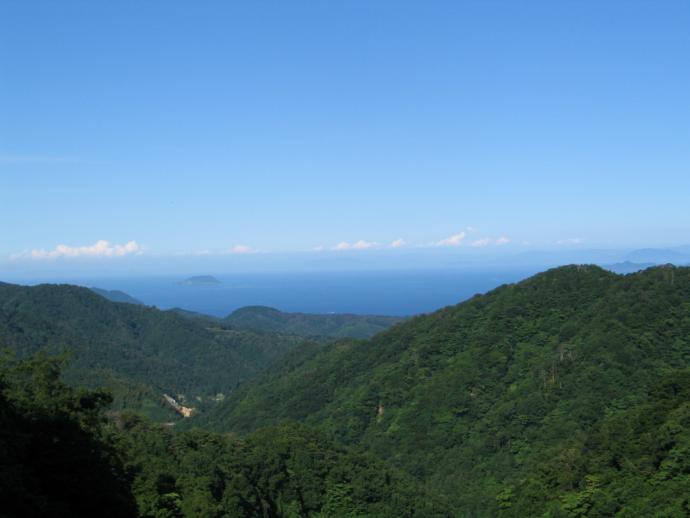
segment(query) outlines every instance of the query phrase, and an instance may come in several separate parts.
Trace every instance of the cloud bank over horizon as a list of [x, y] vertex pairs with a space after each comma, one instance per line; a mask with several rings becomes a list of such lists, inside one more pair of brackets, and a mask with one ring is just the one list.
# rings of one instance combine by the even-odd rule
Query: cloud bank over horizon
[[[319, 245], [308, 250], [283, 250], [261, 249], [245, 244], [237, 244], [221, 249], [204, 249], [191, 251], [165, 252], [152, 250], [146, 246], [147, 255], [162, 256], [166, 255], [181, 256], [211, 256], [244, 255], [263, 253], [318, 252], [354, 252], [372, 250], [389, 250], [435, 248], [459, 248], [467, 244], [472, 248], [480, 248], [505, 245], [513, 242], [507, 236], [495, 237], [481, 237], [470, 242], [466, 241], [467, 235], [478, 231], [468, 226], [467, 229], [436, 241], [411, 243], [401, 237], [388, 241], [381, 242], [372, 240], [361, 239], [353, 241], [341, 241], [332, 246]], [[85, 258], [114, 258], [144, 254], [144, 248], [134, 239], [121, 244], [116, 244], [106, 240], [99, 240], [92, 244], [75, 246], [60, 243], [52, 249], [32, 248], [8, 255], [10, 261], [33, 260], [47, 260]], [[567, 240], [568, 244], [577, 244], [576, 240]], [[561, 245], [566, 241], [558, 241]]]
[[28, 250], [11, 255], [10, 259], [52, 260], [62, 258], [74, 258], [87, 257], [91, 258], [116, 257], [123, 257], [129, 255], [139, 255], [144, 252], [142, 248], [135, 240], [131, 240], [123, 244], [112, 244], [106, 240], [99, 240], [92, 245], [76, 246], [71, 246], [63, 244], [59, 244], [53, 250], [47, 250], [42, 248]]

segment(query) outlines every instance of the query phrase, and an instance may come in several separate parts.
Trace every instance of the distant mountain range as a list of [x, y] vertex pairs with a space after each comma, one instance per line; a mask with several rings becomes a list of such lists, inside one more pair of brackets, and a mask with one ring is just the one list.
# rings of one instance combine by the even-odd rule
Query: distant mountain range
[[[109, 401], [106, 396], [60, 386], [54, 365], [38, 355], [23, 364], [0, 358], [0, 426], [11, 484], [0, 487], [30, 509], [92, 505], [88, 512], [63, 512], [65, 516], [92, 516], [110, 492], [104, 482], [116, 476], [123, 498], [133, 498], [142, 516], [508, 516], [687, 516], [690, 503], [690, 268], [658, 266], [621, 276], [591, 264], [555, 268], [515, 284], [507, 284], [463, 303], [399, 322], [369, 339], [310, 340], [269, 330], [240, 329], [239, 324], [312, 332], [340, 332], [339, 316], [287, 314], [271, 308], [245, 308], [228, 321], [110, 301], [88, 289], [65, 285], [18, 286], [0, 283], [0, 343], [21, 357], [66, 351], [72, 356], [63, 377], [73, 385], [106, 386], [116, 393], [109, 421], [97, 409]], [[172, 421], [158, 401], [165, 394], [194, 415], [170, 428], [152, 425], [124, 408]]]
[[666, 249], [646, 248], [633, 251], [625, 255], [625, 260], [636, 263], [672, 264], [681, 265], [690, 263], [690, 255], [674, 249]]
[[629, 261], [617, 263], [612, 264], [604, 265], [601, 266], [606, 269], [615, 273], [622, 274], [628, 274], [637, 272], [652, 267], [656, 265], [655, 263], [637, 263]]
[[663, 249], [647, 248], [632, 251], [624, 256], [624, 261], [611, 264], [602, 264], [603, 267], [616, 273], [624, 274], [628, 274], [643, 270], [655, 266], [667, 264], [673, 264], [677, 266], [684, 266], [690, 264], [690, 254], [677, 249]]
[[94, 287], [91, 287], [90, 290], [113, 302], [123, 303], [127, 303], [140, 305], [144, 305], [144, 303], [122, 291], [118, 290], [107, 290]]
[[323, 314], [289, 313], [282, 312], [274, 308], [262, 306], [248, 306], [237, 310], [223, 320], [234, 327], [245, 329], [264, 330], [303, 336], [345, 338], [368, 338], [404, 320], [400, 317], [346, 314]]
[[[248, 306], [239, 309], [223, 319], [209, 315], [180, 308], [174, 308], [168, 311], [184, 317], [216, 326], [225, 325], [238, 329], [275, 332], [283, 334], [319, 338], [368, 338], [405, 319], [400, 317], [372, 315], [287, 313], [267, 306]], [[105, 290], [91, 287], [92, 291], [113, 302], [143, 305], [141, 301], [119, 290]]]

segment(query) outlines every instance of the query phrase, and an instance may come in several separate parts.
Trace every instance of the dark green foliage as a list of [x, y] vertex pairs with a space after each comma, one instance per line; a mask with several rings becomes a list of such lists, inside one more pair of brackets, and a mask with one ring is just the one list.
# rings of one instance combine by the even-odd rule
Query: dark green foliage
[[[327, 344], [305, 343], [292, 348], [270, 372], [245, 383], [209, 412], [168, 429], [127, 413], [117, 416], [118, 430], [103, 424], [97, 408], [107, 401], [101, 393], [78, 393], [60, 386], [55, 369], [25, 379], [51, 379], [53, 384], [18, 383], [17, 370], [4, 370], [0, 416], [7, 425], [5, 449], [21, 443], [22, 434], [13, 432], [17, 418], [61, 408], [97, 446], [88, 450], [111, 468], [109, 479], [124, 510], [133, 497], [142, 516], [503, 516], [518, 517], [689, 516], [690, 508], [690, 268], [661, 267], [622, 277], [593, 266], [555, 268], [516, 285], [505, 286], [459, 305], [407, 321], [366, 341], [347, 339]], [[17, 298], [1, 306], [6, 336], [15, 337], [14, 347], [21, 350], [17, 322], [25, 334], [42, 337], [44, 322], [61, 330], [63, 318], [46, 318], [54, 306], [32, 302], [39, 312], [16, 311]], [[49, 456], [2, 464], [3, 488], [15, 473], [32, 473], [34, 463], [57, 471], [66, 460], [44, 444]], [[224, 334], [245, 333], [171, 315], [166, 322], [188, 337], [203, 331], [222, 344]], [[87, 321], [76, 326], [74, 310], [65, 315], [68, 330], [89, 328]], [[98, 328], [111, 309], [88, 316]], [[123, 472], [133, 496], [121, 491]], [[29, 482], [21, 482], [29, 493], [42, 494]], [[94, 377], [113, 371], [104, 363]], [[217, 432], [188, 429], [197, 423]], [[32, 385], [53, 387], [49, 390], [34, 390]], [[133, 399], [139, 390], [127, 385]], [[53, 330], [47, 336], [69, 336]]]
[[449, 508], [427, 493], [411, 478], [367, 454], [358, 454], [333, 442], [321, 433], [296, 424], [261, 430], [243, 439], [196, 430], [176, 434], [168, 427], [153, 424], [134, 414], [116, 414], [111, 422], [104, 419], [101, 409], [110, 400], [106, 394], [72, 389], [61, 383], [58, 360], [39, 357], [18, 362], [5, 359], [0, 364], [0, 486], [1, 516], [26, 517], [156, 517], [363, 517], [450, 516]]
[[218, 326], [222, 324], [222, 318], [216, 317], [202, 313], [196, 312], [176, 307], [166, 311], [172, 312], [184, 317], [198, 320], [206, 322], [207, 325]]
[[59, 361], [39, 357], [18, 363], [5, 357], [0, 363], [0, 515], [22, 517], [88, 517], [102, 515], [107, 509], [107, 516], [118, 517], [136, 516], [136, 508], [115, 442], [104, 425], [101, 409], [111, 401], [106, 393], [70, 389], [59, 381]]
[[580, 516], [596, 516], [601, 517], [615, 515], [627, 517], [650, 516], [670, 517], [690, 515], [690, 369], [668, 372], [642, 402], [622, 411], [609, 411], [595, 428], [565, 439], [559, 445], [542, 452], [530, 476], [505, 489], [499, 497], [502, 516], [526, 516], [537, 510], [547, 509], [551, 516], [575, 517]]
[[[596, 491], [606, 481], [586, 469], [588, 450], [582, 449], [595, 431], [646, 413], [647, 393], [669, 371], [690, 366], [690, 269], [662, 267], [623, 277], [592, 266], [571, 266], [548, 271], [516, 285], [505, 286], [467, 302], [400, 324], [368, 341], [342, 341], [310, 353], [237, 391], [223, 405], [198, 420], [200, 424], [240, 433], [293, 418], [310, 423], [350, 444], [358, 444], [421, 479], [440, 494], [452, 495], [460, 516], [495, 515], [501, 509], [517, 508], [516, 515], [539, 515], [550, 512], [566, 516], [579, 516], [577, 498], [555, 512], [551, 500], [563, 490], [565, 496]], [[618, 494], [620, 510], [652, 491], [645, 482], [637, 487], [638, 494]], [[545, 467], [545, 455], [549, 457], [557, 485], [536, 475]]]
[[23, 358], [41, 350], [53, 353], [69, 352], [71, 360], [64, 374], [69, 382], [93, 387], [106, 385], [114, 392], [116, 408], [135, 408], [155, 415], [162, 392], [183, 396], [194, 406], [202, 404], [217, 393], [228, 393], [238, 384], [280, 357], [300, 340], [295, 337], [232, 329], [143, 306], [111, 302], [87, 289], [66, 285], [45, 285], [26, 287], [0, 283], [0, 342]]
[[310, 337], [353, 338], [368, 338], [405, 319], [398, 317], [346, 314], [321, 314], [285, 313], [273, 308], [262, 306], [248, 306], [235, 311], [225, 319], [227, 323], [237, 328], [270, 331]]
[[422, 491], [412, 479], [369, 455], [357, 454], [336, 445], [322, 434], [300, 425], [290, 424], [258, 431], [242, 439], [197, 430], [176, 434], [160, 426], [153, 426], [133, 416], [124, 416], [121, 423], [125, 440], [123, 444], [128, 453], [128, 468], [134, 478], [133, 490], [142, 516], [267, 517], [279, 516], [294, 517], [360, 517], [449, 516], [450, 512], [438, 499]]

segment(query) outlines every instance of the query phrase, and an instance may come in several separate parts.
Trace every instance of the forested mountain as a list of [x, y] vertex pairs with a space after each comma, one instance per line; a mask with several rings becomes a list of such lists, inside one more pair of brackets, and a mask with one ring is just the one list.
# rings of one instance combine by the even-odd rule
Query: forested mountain
[[167, 310], [168, 311], [173, 312], [181, 316], [188, 318], [204, 321], [208, 324], [215, 326], [222, 324], [222, 318], [217, 317], [177, 307]]
[[[123, 411], [103, 415], [109, 395], [63, 386], [54, 359], [0, 360], [0, 449], [9, 452], [0, 463], [0, 495], [9, 513], [17, 505], [26, 515], [89, 516], [100, 505], [108, 506], [114, 516], [444, 516], [479, 517], [688, 516], [690, 508], [690, 269], [665, 266], [621, 277], [596, 266], [572, 266], [551, 270], [435, 313], [410, 319], [368, 340], [344, 339], [323, 344], [233, 328], [146, 307], [110, 302], [88, 290], [69, 286], [24, 287], [0, 284], [0, 342], [24, 358], [42, 349], [53, 352], [69, 346], [74, 353], [64, 377], [73, 384], [125, 386], [114, 408], [137, 407], [126, 399], [133, 385], [206, 397], [246, 378], [224, 401], [170, 429]], [[257, 378], [260, 366], [280, 358], [273, 368]], [[89, 496], [81, 499], [73, 487], [84, 487]]]
[[113, 302], [127, 303], [134, 304], [143, 305], [143, 303], [137, 299], [122, 291], [118, 290], [107, 290], [94, 287], [89, 288], [94, 292], [100, 295]]
[[458, 516], [601, 516], [684, 516], [690, 511], [690, 405], [687, 398], [690, 380], [690, 268], [659, 267], [622, 277], [594, 266], [569, 266], [548, 271], [517, 284], [504, 286], [461, 304], [409, 320], [366, 341], [347, 340], [288, 356], [286, 363], [257, 382], [247, 384], [209, 414], [198, 419], [197, 424], [241, 434], [293, 418], [316, 427], [346, 443], [360, 446], [424, 481], [429, 489], [452, 498]]
[[207, 321], [185, 318], [173, 312], [163, 312], [151, 307], [111, 302], [88, 289], [67, 285], [42, 285], [29, 287], [0, 283], [0, 343], [24, 357], [41, 350], [53, 353], [67, 352], [71, 359], [65, 372], [65, 379], [72, 383], [93, 387], [106, 385], [115, 392], [117, 408], [146, 408], [150, 412], [154, 411], [163, 392], [182, 396], [196, 405], [219, 393], [227, 393], [239, 383], [277, 359], [298, 342], [299, 338], [210, 325]]
[[249, 306], [238, 309], [224, 320], [229, 324], [238, 328], [272, 331], [309, 337], [360, 338], [367, 338], [405, 319], [399, 317], [345, 314], [320, 314], [290, 313], [282, 312], [274, 308], [263, 306]]
[[338, 445], [320, 433], [296, 424], [262, 430], [243, 439], [198, 430], [179, 434], [129, 413], [105, 420], [102, 408], [110, 402], [106, 393], [72, 389], [61, 382], [58, 362], [43, 357], [20, 361], [0, 357], [0, 495], [2, 516], [70, 518], [102, 516], [113, 517], [249, 517], [302, 516], [327, 517], [361, 516], [376, 517], [449, 516], [449, 509], [437, 498], [424, 491], [414, 479], [371, 456]]

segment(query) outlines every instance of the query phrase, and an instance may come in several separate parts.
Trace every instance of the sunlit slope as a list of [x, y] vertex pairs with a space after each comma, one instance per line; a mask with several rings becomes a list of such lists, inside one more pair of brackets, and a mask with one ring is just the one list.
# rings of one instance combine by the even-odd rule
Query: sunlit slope
[[[367, 341], [342, 341], [298, 358], [258, 382], [248, 384], [200, 422], [219, 430], [241, 432], [293, 418], [318, 426], [349, 443], [361, 445], [412, 473], [444, 495], [451, 495], [468, 516], [524, 510], [529, 503], [524, 483], [538, 484], [535, 509], [565, 505], [558, 495], [577, 495], [587, 489], [588, 472], [607, 472], [594, 461], [603, 455], [601, 445], [587, 443], [627, 411], [634, 413], [649, 403], [650, 391], [665, 377], [690, 365], [690, 268], [659, 267], [622, 277], [594, 266], [569, 266], [551, 270], [514, 285], [505, 286], [461, 304], [404, 323]], [[565, 482], [542, 477], [548, 461], [570, 455], [582, 459], [579, 470], [556, 462], [550, 471], [570, 470]], [[646, 473], [630, 475], [644, 485]]]

